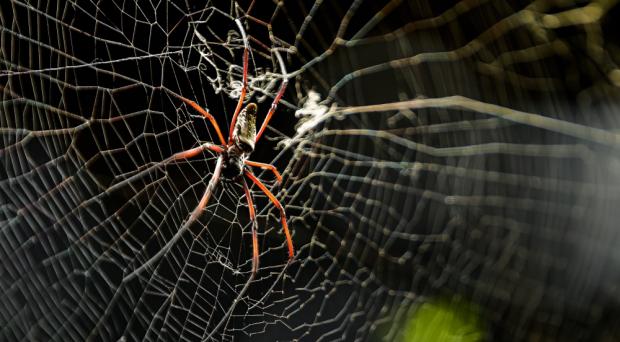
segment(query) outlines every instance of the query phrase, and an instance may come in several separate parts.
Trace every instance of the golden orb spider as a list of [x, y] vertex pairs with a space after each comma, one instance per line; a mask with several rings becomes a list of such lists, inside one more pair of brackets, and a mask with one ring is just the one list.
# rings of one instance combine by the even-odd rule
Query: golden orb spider
[[[275, 176], [279, 184], [282, 180], [282, 176], [273, 165], [247, 160], [265, 130], [274, 113], [285, 91], [288, 81], [283, 60], [278, 51], [274, 50], [283, 73], [283, 81], [258, 132], [256, 132], [256, 121], [257, 107], [256, 103], [250, 103], [242, 110], [248, 86], [248, 63], [249, 45], [247, 37], [240, 20], [236, 18], [235, 22], [241, 31], [244, 46], [243, 63], [243, 82], [241, 92], [230, 126], [228, 140], [225, 139], [214, 117], [195, 102], [177, 94], [173, 95], [197, 111], [211, 123], [215, 130], [221, 145], [203, 142], [200, 146], [176, 153], [161, 162], [167, 163], [194, 157], [206, 150], [210, 150], [218, 155], [215, 169], [211, 178], [201, 199], [189, 217], [171, 239], [158, 252], [139, 267], [123, 278], [125, 282], [130, 280], [160, 259], [179, 240], [182, 235], [203, 211], [222, 176], [230, 180], [240, 182], [243, 187], [248, 205], [251, 223], [252, 245], [252, 266], [251, 275], [227, 314], [211, 333], [215, 333], [234, 308], [247, 289], [257, 273], [259, 264], [259, 253], [257, 231], [257, 221], [251, 192], [244, 177], [248, 178], [264, 192], [269, 199], [280, 211], [281, 223], [286, 239], [288, 250], [288, 263], [294, 256], [294, 249], [286, 218], [286, 214], [283, 207], [270, 190], [252, 173], [251, 166], [271, 171]], [[111, 190], [122, 185], [117, 183]], [[130, 181], [135, 177], [131, 177], [123, 182]]]

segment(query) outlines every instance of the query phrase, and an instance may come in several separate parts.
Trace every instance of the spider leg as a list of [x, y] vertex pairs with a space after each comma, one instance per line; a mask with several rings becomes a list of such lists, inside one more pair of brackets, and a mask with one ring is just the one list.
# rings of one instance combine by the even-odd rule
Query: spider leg
[[242, 183], [248, 205], [249, 212], [252, 225], [251, 232], [252, 230], [252, 242], [253, 250], [251, 274], [244, 286], [239, 293], [222, 319], [217, 324], [204, 341], [210, 341], [215, 333], [217, 332], [228, 319], [234, 310], [236, 306], [241, 300], [247, 291], [251, 283], [254, 279], [257, 273], [259, 265], [259, 255], [257, 231], [257, 221], [252, 196], [247, 184], [246, 180], [242, 178]]
[[291, 236], [288, 227], [285, 210], [281, 204], [266, 186], [255, 176], [249, 171], [244, 171], [245, 175], [257, 185], [268, 197], [275, 206], [280, 210], [280, 214], [282, 226], [284, 232], [286, 237], [288, 249], [289, 259], [290, 261], [294, 256], [294, 249]]
[[209, 143], [205, 143], [197, 147], [184, 151], [176, 153], [169, 157], [159, 162], [157, 162], [145, 168], [143, 168], [136, 173], [131, 176], [120, 181], [110, 186], [106, 191], [107, 193], [111, 193], [128, 184], [143, 177], [161, 166], [172, 162], [178, 160], [190, 158], [195, 156], [206, 149], [208, 149], [219, 154], [225, 150], [220, 146]]
[[183, 225], [167, 243], [154, 255], [145, 262], [139, 267], [123, 278], [123, 282], [127, 282], [131, 280], [148, 268], [155, 264], [161, 257], [165, 255], [190, 227], [193, 222], [201, 215], [209, 201], [210, 198], [215, 188], [219, 182], [223, 164], [223, 158], [220, 156], [217, 161], [217, 163], [212, 177], [208, 184], [206, 189], [200, 201]]
[[257, 143], [265, 130], [275, 111], [286, 89], [288, 83], [287, 72], [283, 61], [281, 56], [277, 50], [274, 50], [275, 53], [280, 65], [280, 67], [284, 76], [282, 83], [278, 92], [271, 105], [270, 109], [267, 114], [261, 126], [261, 127], [256, 136], [255, 141]]
[[270, 164], [263, 163], [247, 160], [243, 162], [247, 165], [260, 168], [264, 170], [269, 170], [273, 173], [276, 178], [278, 183], [282, 183], [282, 177], [281, 175], [276, 168], [276, 167]]
[[251, 193], [244, 178], [242, 179], [243, 187], [248, 205], [249, 214], [252, 224], [251, 228], [252, 238], [253, 253], [252, 262], [252, 273], [250, 278], [250, 282], [254, 278], [258, 270], [259, 264], [259, 253], [257, 232], [257, 228], [258, 224], [256, 218], [255, 210]]
[[208, 149], [217, 153], [221, 153], [225, 150], [220, 146], [209, 143], [204, 143], [197, 147], [180, 152], [176, 153], [170, 157], [167, 161], [190, 158], [195, 156], [203, 151], [203, 150]]
[[222, 144], [222, 145], [226, 145], [226, 141], [223, 136], [219, 127], [214, 117], [208, 112], [200, 106], [194, 101], [188, 99], [179, 95], [174, 94], [174, 95], [185, 103], [193, 108], [209, 120], [214, 127], [217, 133], [219, 139]]
[[235, 21], [241, 33], [244, 46], [243, 63], [243, 81], [242, 88], [240, 97], [237, 105], [230, 125], [229, 136], [228, 144], [230, 145], [232, 142], [233, 133], [237, 118], [240, 112], [244, 102], [247, 91], [248, 80], [247, 79], [248, 69], [249, 49], [249, 45], [246, 33], [240, 20], [241, 19], [236, 19]]

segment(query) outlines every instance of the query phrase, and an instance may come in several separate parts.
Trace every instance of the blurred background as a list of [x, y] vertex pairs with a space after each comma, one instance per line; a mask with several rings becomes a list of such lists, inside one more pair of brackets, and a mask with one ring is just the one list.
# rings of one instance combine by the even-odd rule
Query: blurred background
[[[620, 238], [618, 206], [620, 202], [620, 67], [620, 6], [613, 0], [313, 1], [57, 1], [10, 0], [0, 3], [0, 341], [615, 341], [620, 340]], [[290, 82], [275, 116], [251, 159], [276, 165], [285, 179], [279, 187], [269, 172], [255, 171], [285, 206], [297, 254], [289, 266], [278, 211], [257, 188], [254, 194], [259, 219], [260, 271], [237, 305], [230, 308], [250, 276], [252, 248], [248, 212], [240, 185], [234, 182], [223, 182], [198, 220], [157, 261], [135, 276], [135, 271], [165, 247], [196, 207], [214, 170], [216, 156], [210, 152], [176, 163], [163, 163], [172, 154], [218, 138], [203, 117], [174, 96], [181, 95], [208, 109], [226, 132], [241, 89], [243, 45], [236, 18], [250, 37], [249, 101], [258, 102], [260, 123], [286, 74]], [[285, 71], [278, 65], [275, 50], [284, 57]]]

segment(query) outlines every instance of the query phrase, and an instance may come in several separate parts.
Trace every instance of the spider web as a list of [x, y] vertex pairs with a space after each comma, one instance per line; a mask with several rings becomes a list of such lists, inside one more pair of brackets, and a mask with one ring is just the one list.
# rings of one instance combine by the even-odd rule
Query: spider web
[[[477, 308], [487, 340], [618, 340], [620, 267], [618, 223], [620, 123], [616, 112], [620, 79], [616, 1], [320, 1], [250, 2], [204, 1], [10, 1], [0, 3], [0, 240], [0, 340], [70, 341], [339, 340], [403, 340], [408, 322], [425, 302], [442, 297]], [[241, 18], [251, 39], [249, 97], [258, 103], [261, 121], [283, 78], [274, 53], [276, 49], [285, 56], [290, 84], [276, 116], [251, 159], [274, 164], [283, 173], [284, 183], [278, 188], [269, 172], [257, 172], [286, 207], [297, 255], [289, 266], [277, 211], [260, 191], [253, 190], [259, 216], [260, 270], [247, 293], [230, 309], [251, 273], [251, 245], [248, 210], [239, 184], [222, 182], [203, 213], [160, 259], [140, 273], [134, 273], [169, 242], [195, 208], [213, 172], [215, 156], [208, 152], [183, 162], [162, 163], [170, 155], [218, 139], [206, 120], [174, 96], [182, 95], [209, 109], [226, 132], [241, 88], [243, 42], [234, 19]]]

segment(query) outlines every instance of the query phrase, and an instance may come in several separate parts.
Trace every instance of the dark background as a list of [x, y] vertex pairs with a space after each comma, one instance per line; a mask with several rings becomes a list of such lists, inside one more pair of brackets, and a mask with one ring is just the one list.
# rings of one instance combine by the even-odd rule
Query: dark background
[[[285, 182], [276, 192], [287, 209], [298, 253], [294, 263], [285, 269], [286, 251], [276, 212], [265, 197], [257, 195], [261, 248], [261, 271], [246, 296], [254, 301], [269, 295], [252, 309], [243, 301], [217, 340], [399, 340], [410, 317], [422, 303], [438, 297], [463, 301], [478, 309], [488, 340], [617, 340], [618, 299], [617, 207], [619, 196], [617, 146], [604, 146], [540, 128], [497, 120], [486, 114], [443, 108], [404, 112], [364, 113], [327, 119], [287, 148], [281, 141], [296, 134], [297, 112], [312, 89], [328, 105], [345, 107], [456, 95], [615, 132], [619, 125], [616, 113], [617, 87], [610, 75], [618, 58], [617, 5], [593, 25], [571, 25], [557, 29], [542, 29], [543, 16], [585, 5], [541, 2], [534, 22], [503, 31], [496, 25], [531, 4], [513, 1], [460, 2], [472, 8], [444, 22], [429, 19], [456, 8], [456, 2], [419, 1], [399, 3], [368, 35], [382, 38], [366, 41], [350, 40], [387, 2], [326, 1], [313, 13], [313, 2], [254, 3], [245, 27], [252, 38], [251, 74], [277, 69], [274, 55], [266, 48], [285, 47], [288, 72], [304, 69], [291, 82], [268, 133], [251, 159], [275, 164], [284, 173]], [[2, 216], [2, 304], [0, 340], [202, 340], [219, 321], [249, 276], [251, 251], [247, 212], [239, 185], [224, 183], [199, 221], [153, 269], [128, 283], [122, 278], [155, 254], [175, 233], [200, 198], [216, 160], [208, 153], [185, 163], [167, 165], [113, 192], [107, 189], [148, 163], [157, 162], [200, 141], [214, 141], [214, 131], [194, 112], [181, 104], [170, 92], [193, 99], [215, 115], [221, 127], [227, 127], [236, 104], [227, 71], [231, 65], [241, 65], [242, 51], [233, 19], [251, 6], [241, 1], [237, 12], [228, 1], [202, 2], [171, 1], [138, 3], [115, 1], [65, 3], [8, 1], [0, 5], [1, 49], [1, 127], [56, 132], [26, 137], [14, 129], [2, 134], [0, 181]], [[453, 51], [477, 39], [483, 47], [458, 57], [395, 66], [367, 75], [356, 75], [340, 89], [333, 88], [343, 77], [357, 70], [423, 53]], [[555, 40], [560, 46], [548, 53], [529, 52], [529, 57], [498, 71], [492, 63], [501, 54], [540, 45]], [[528, 149], [441, 155], [426, 154], [420, 145], [441, 148], [507, 144]], [[270, 96], [252, 92], [262, 114], [267, 111], [276, 88], [257, 82]], [[221, 73], [223, 90], [218, 93], [215, 69], [200, 58], [200, 51], [209, 52]], [[416, 22], [419, 26], [393, 37], [383, 35]], [[333, 46], [336, 36], [349, 41], [349, 45]], [[211, 42], [203, 47], [194, 30]], [[362, 129], [374, 134], [343, 134]], [[57, 130], [79, 126], [88, 123], [65, 134]], [[240, 80], [238, 67], [230, 77]], [[308, 63], [330, 50], [316, 63]], [[308, 29], [299, 31], [307, 18]]]

